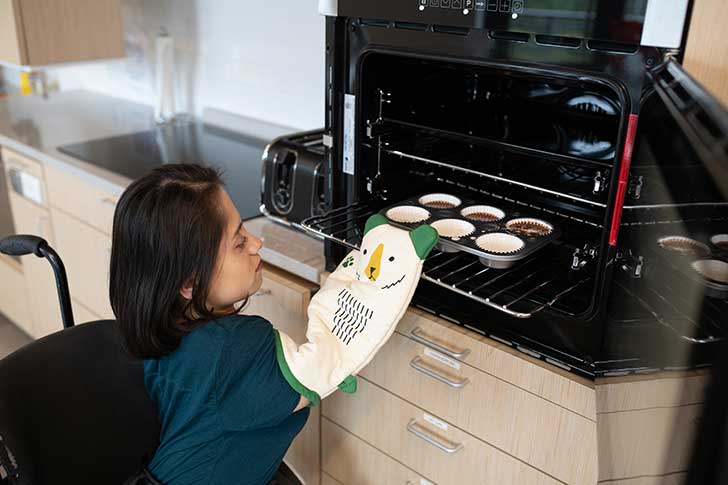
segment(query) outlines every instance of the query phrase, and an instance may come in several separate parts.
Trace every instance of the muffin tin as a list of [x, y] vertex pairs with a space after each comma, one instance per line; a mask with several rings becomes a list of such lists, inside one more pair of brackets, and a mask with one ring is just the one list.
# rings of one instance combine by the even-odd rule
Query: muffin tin
[[481, 201], [466, 200], [447, 193], [428, 193], [407, 199], [391, 206], [384, 208], [380, 212], [392, 225], [410, 230], [422, 224], [431, 224], [440, 234], [438, 249], [445, 252], [454, 252], [463, 251], [476, 255], [485, 266], [501, 269], [507, 268], [545, 246], [559, 237], [561, 232], [557, 225], [548, 221]]
[[657, 238], [657, 246], [662, 249], [662, 255], [666, 257], [677, 256], [669, 259], [671, 263], [690, 278], [702, 284], [707, 295], [718, 298], [728, 298], [728, 234], [716, 234], [706, 238], [710, 245], [693, 238], [680, 235], [665, 235]]

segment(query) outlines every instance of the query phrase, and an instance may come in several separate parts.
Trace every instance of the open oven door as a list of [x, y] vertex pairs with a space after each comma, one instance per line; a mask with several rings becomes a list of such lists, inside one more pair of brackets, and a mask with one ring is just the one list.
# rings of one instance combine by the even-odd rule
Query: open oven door
[[652, 83], [644, 95], [630, 174], [630, 186], [639, 185], [640, 191], [627, 193], [619, 236], [619, 249], [630, 256], [620, 261], [622, 277], [616, 276], [614, 288], [619, 288], [630, 297], [622, 300], [625, 315], [633, 310], [629, 317], [617, 322], [625, 328], [650, 319], [663, 333], [644, 333], [634, 357], [650, 364], [656, 372], [653, 379], [664, 379], [666, 375], [674, 382], [705, 376], [705, 391], [689, 397], [687, 386], [676, 393], [676, 402], [667, 406], [667, 410], [696, 408], [695, 418], [688, 423], [679, 412], [659, 427], [672, 427], [671, 444], [664, 451], [660, 471], [654, 475], [672, 483], [707, 484], [728, 483], [728, 427], [728, 302], [728, 111], [674, 60], [670, 59], [647, 74]]

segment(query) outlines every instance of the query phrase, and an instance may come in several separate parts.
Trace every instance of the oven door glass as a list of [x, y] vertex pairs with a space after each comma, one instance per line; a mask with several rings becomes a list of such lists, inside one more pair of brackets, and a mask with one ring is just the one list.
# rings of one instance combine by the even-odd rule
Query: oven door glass
[[653, 87], [644, 98], [620, 231], [613, 283], [610, 292], [609, 322], [602, 357], [604, 370], [689, 369], [709, 365], [726, 332], [728, 308], [728, 112], [673, 60], [649, 72]]

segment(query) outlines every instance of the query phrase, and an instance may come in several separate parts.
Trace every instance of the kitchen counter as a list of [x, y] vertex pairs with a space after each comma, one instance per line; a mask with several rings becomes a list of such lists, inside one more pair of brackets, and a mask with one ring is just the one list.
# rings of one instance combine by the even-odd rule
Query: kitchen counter
[[[152, 107], [87, 91], [68, 91], [54, 94], [48, 99], [31, 96], [12, 95], [0, 101], [0, 145], [74, 175], [111, 194], [118, 195], [133, 181], [119, 174], [60, 152], [57, 147], [65, 145], [148, 130], [154, 127]], [[261, 218], [245, 223], [253, 233], [266, 239], [266, 246], [261, 253], [264, 261], [317, 284], [324, 267], [322, 242]], [[215, 110], [208, 110], [202, 115], [205, 122], [231, 130], [248, 133], [266, 139], [272, 139], [292, 129], [242, 117]]]

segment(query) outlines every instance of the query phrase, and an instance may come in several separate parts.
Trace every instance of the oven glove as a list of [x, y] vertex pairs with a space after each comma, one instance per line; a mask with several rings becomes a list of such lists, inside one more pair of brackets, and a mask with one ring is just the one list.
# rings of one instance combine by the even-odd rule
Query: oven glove
[[423, 225], [410, 232], [390, 225], [382, 215], [373, 215], [367, 220], [360, 252], [356, 250], [349, 253], [313, 297], [308, 308], [307, 342], [299, 346], [286, 334], [276, 330], [276, 355], [279, 366], [287, 382], [299, 393], [310, 400], [312, 406], [339, 388], [347, 392], [356, 391], [355, 375], [369, 362], [390, 337], [408, 307], [418, 283], [425, 258], [438, 241], [438, 234], [430, 225]]

